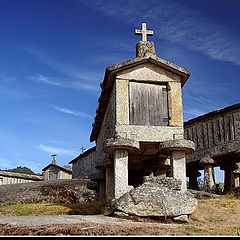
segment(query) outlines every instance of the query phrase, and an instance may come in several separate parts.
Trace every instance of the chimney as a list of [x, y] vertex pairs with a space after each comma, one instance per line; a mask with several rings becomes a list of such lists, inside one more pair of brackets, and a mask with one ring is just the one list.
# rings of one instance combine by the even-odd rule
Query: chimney
[[50, 155], [52, 156], [52, 164], [56, 165], [56, 158], [54, 158], [58, 155], [55, 154]]

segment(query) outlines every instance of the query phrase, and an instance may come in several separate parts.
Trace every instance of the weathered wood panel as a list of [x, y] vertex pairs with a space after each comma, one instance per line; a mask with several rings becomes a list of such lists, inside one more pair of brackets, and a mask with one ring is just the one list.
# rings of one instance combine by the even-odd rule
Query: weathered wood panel
[[223, 117], [219, 117], [218, 120], [219, 120], [220, 134], [220, 142], [223, 143], [224, 143], [224, 126]]
[[234, 122], [233, 116], [232, 113], [229, 117], [230, 119], [230, 123], [229, 121], [230, 127], [230, 140], [234, 140], [235, 139], [235, 135]]
[[235, 138], [236, 140], [240, 140], [240, 113], [239, 111], [234, 113], [233, 114], [234, 120], [235, 134]]
[[214, 142], [213, 135], [213, 128], [212, 124], [213, 126], [212, 121], [208, 121], [207, 124], [208, 130], [209, 144], [210, 147], [213, 146]]
[[220, 125], [218, 119], [214, 119], [212, 120], [213, 124], [213, 129], [214, 145], [220, 144], [219, 143], [221, 139], [220, 138]]
[[207, 124], [205, 121], [203, 124], [203, 133], [204, 137], [203, 135], [204, 139], [204, 147], [208, 147], [209, 145], [208, 133]]
[[129, 96], [130, 100], [129, 102], [130, 106], [130, 125], [139, 125], [160, 126], [168, 126], [168, 112], [167, 95], [167, 91], [166, 86], [151, 84], [146, 83], [130, 82], [129, 88], [130, 92]]
[[202, 124], [198, 124], [197, 127], [197, 136], [198, 142], [198, 146], [201, 150], [203, 147], [203, 133]]
[[230, 120], [229, 116], [224, 116], [224, 128], [225, 142], [228, 142], [230, 139]]

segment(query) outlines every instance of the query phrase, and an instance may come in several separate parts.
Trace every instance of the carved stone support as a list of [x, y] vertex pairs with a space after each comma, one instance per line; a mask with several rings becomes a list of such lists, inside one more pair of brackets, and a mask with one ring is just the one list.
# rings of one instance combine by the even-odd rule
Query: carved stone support
[[222, 170], [224, 170], [224, 191], [225, 193], [230, 192], [235, 188], [235, 182], [234, 169], [235, 171], [238, 167], [238, 165], [236, 164], [228, 164], [230, 165], [226, 165], [220, 166], [221, 171]]
[[124, 150], [116, 150], [114, 154], [114, 187], [115, 185], [114, 192], [114, 198], [117, 199], [127, 192], [129, 190], [128, 181], [128, 151]]
[[204, 166], [204, 190], [207, 192], [214, 192], [216, 189], [215, 177], [214, 172], [214, 166], [215, 162], [212, 158], [208, 157], [204, 157], [200, 160], [200, 164]]
[[234, 171], [234, 186], [235, 188], [240, 186], [240, 162], [238, 163], [237, 164], [238, 168], [235, 170]]
[[171, 173], [172, 177], [179, 179], [182, 181], [181, 187], [181, 191], [185, 191], [187, 190], [186, 179], [186, 167], [185, 156], [185, 152], [183, 151], [173, 151], [171, 154]]

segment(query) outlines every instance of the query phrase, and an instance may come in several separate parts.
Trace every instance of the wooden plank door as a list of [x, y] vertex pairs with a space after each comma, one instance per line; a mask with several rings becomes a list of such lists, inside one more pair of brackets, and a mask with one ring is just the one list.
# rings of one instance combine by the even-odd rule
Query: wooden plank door
[[168, 112], [167, 95], [167, 91], [166, 86], [146, 83], [134, 82], [130, 82], [129, 89], [129, 96], [130, 102], [129, 100], [130, 107], [129, 105], [130, 113], [130, 125], [163, 126], [168, 126]]

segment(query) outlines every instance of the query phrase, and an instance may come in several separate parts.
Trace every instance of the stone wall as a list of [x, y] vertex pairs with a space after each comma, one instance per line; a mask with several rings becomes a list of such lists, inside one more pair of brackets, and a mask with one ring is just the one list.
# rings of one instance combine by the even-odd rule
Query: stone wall
[[56, 203], [73, 204], [77, 204], [93, 200], [95, 197], [95, 191], [88, 189], [88, 184], [91, 184], [90, 180], [81, 180], [73, 179], [71, 180], [55, 180], [36, 182], [15, 184], [13, 185], [4, 185], [0, 186], [0, 205], [8, 204], [27, 203], [52, 202]]
[[96, 144], [96, 164], [98, 165], [107, 164], [109, 163], [107, 159], [105, 158], [107, 157], [103, 150], [104, 146], [105, 140], [114, 136], [115, 132], [116, 112], [116, 103], [115, 88], [115, 84], [111, 93], [111, 94], [107, 108], [98, 138]]

